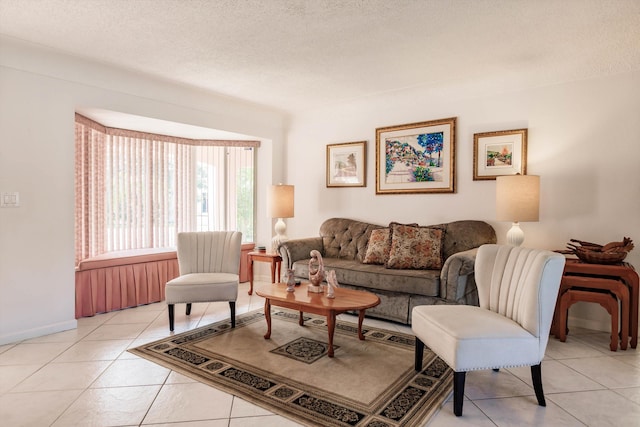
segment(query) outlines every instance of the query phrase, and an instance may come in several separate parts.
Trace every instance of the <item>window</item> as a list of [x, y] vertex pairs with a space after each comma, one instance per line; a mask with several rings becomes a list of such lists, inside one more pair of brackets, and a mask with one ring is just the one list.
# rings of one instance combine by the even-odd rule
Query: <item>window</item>
[[132, 249], [175, 246], [176, 233], [181, 231], [240, 230], [244, 241], [253, 241], [254, 221], [254, 172], [255, 150], [260, 144], [256, 141], [213, 141], [193, 140], [117, 129], [107, 128], [80, 115], [76, 115], [76, 261], [107, 252]]

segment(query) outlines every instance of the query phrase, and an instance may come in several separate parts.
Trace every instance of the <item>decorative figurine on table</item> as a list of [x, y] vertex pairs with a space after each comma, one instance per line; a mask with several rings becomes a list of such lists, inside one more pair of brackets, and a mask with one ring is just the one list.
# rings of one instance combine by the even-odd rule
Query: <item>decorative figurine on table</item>
[[309, 273], [309, 281], [312, 282], [308, 286], [308, 292], [321, 293], [322, 291], [321, 283], [322, 283], [325, 277], [324, 265], [322, 257], [319, 251], [313, 249], [310, 253], [311, 258], [308, 265]]
[[327, 275], [327, 283], [328, 289], [327, 294], [327, 298], [335, 298], [335, 289], [339, 287], [339, 284], [337, 280], [335, 270], [330, 270]]
[[287, 289], [286, 287], [287, 292], [294, 292], [295, 288], [295, 284], [294, 273], [293, 269], [287, 269], [287, 278], [288, 276], [287, 283]]

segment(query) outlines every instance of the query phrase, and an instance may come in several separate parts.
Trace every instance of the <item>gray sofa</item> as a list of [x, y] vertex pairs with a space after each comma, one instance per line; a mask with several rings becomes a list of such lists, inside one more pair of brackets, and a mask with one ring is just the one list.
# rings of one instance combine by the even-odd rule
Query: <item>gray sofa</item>
[[444, 230], [441, 246], [443, 263], [441, 269], [391, 269], [383, 265], [363, 263], [372, 230], [386, 227], [379, 225], [343, 218], [332, 218], [325, 221], [320, 227], [319, 237], [288, 240], [280, 245], [279, 250], [284, 266], [294, 271], [294, 277], [307, 282], [310, 252], [315, 249], [322, 254], [326, 271], [335, 270], [340, 287], [365, 290], [380, 296], [381, 304], [366, 311], [367, 315], [407, 324], [411, 323], [411, 311], [414, 306], [430, 304], [459, 304], [478, 305], [478, 297], [473, 274], [476, 249], [483, 244], [496, 243], [496, 234], [492, 226], [482, 221], [465, 220], [430, 226]]

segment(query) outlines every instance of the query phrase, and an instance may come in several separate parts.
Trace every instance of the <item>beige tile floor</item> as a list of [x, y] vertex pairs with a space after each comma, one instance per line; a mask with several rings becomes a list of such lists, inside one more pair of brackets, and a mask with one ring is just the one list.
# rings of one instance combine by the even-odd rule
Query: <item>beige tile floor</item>
[[[78, 329], [0, 346], [0, 426], [138, 426], [142, 425], [204, 427], [293, 426], [297, 424], [247, 402], [130, 354], [125, 349], [168, 335], [166, 304], [158, 303], [78, 320]], [[640, 353], [637, 349], [613, 352], [608, 350], [608, 333], [573, 328], [565, 344], [551, 338], [543, 366], [543, 381], [547, 402], [546, 408], [537, 406], [528, 368], [493, 371], [470, 372], [467, 376], [463, 418], [452, 416], [452, 400], [447, 401], [441, 411], [427, 424], [431, 427], [461, 426], [640, 426]], [[176, 310], [176, 333], [228, 318], [228, 303], [194, 304], [191, 316], [187, 318], [182, 310]], [[248, 283], [240, 284], [238, 314], [263, 307], [263, 301], [259, 296], [247, 296]], [[366, 318], [367, 323], [409, 333], [409, 327]]]

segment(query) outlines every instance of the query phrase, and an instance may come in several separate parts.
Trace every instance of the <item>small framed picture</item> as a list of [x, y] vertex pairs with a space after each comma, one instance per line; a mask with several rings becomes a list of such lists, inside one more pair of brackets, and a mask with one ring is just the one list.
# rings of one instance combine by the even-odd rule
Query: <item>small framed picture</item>
[[474, 180], [495, 180], [497, 176], [518, 174], [525, 175], [526, 171], [527, 141], [527, 129], [516, 129], [514, 130], [498, 131], [474, 134]]
[[353, 142], [327, 145], [326, 160], [326, 187], [366, 187], [366, 141], [359, 141]]

